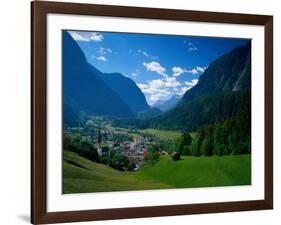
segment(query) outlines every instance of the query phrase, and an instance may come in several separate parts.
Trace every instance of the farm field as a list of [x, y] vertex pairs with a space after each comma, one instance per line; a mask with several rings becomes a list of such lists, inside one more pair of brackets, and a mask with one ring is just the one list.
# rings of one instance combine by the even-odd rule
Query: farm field
[[162, 130], [154, 129], [144, 129], [142, 130], [138, 130], [139, 133], [144, 134], [151, 134], [163, 139], [175, 139], [180, 137], [181, 136], [181, 132], [175, 131]]

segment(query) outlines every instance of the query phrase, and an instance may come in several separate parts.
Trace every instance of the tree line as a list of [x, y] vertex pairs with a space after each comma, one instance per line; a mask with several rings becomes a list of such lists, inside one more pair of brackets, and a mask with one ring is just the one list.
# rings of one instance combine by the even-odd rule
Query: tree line
[[79, 135], [70, 135], [64, 134], [63, 139], [63, 146], [65, 151], [70, 151], [74, 152], [83, 157], [94, 162], [101, 163], [102, 163], [118, 170], [122, 171], [126, 170], [128, 171], [132, 171], [136, 167], [135, 163], [131, 161], [128, 157], [118, 152], [114, 151], [110, 148], [106, 146], [103, 147], [103, 151], [107, 152], [108, 153], [103, 156], [99, 156], [97, 150], [97, 148], [89, 141]]
[[208, 156], [217, 155], [242, 154], [251, 153], [251, 107], [250, 98], [244, 98], [240, 108], [239, 112], [236, 116], [210, 124], [203, 128], [198, 129], [195, 136], [192, 139], [188, 132], [184, 132], [180, 138], [175, 141], [174, 147], [176, 151], [183, 155], [188, 155], [199, 156], [203, 155]]

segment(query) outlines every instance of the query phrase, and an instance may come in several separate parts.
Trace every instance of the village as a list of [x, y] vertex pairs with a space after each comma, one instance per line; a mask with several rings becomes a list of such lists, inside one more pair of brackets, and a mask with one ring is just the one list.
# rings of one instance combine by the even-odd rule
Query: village
[[[92, 116], [78, 126], [64, 127], [64, 134], [74, 141], [79, 139], [78, 143], [86, 142], [93, 146], [96, 150], [98, 159], [91, 155], [93, 150], [89, 150], [88, 157], [95, 161], [115, 167], [120, 170], [128, 170], [128, 164], [130, 171], [135, 171], [141, 168], [148, 161], [151, 156], [151, 147], [156, 146], [160, 147], [154, 151], [154, 158], [151, 160], [157, 160], [156, 154], [159, 156], [168, 154], [169, 150], [175, 139], [179, 134], [175, 132], [171, 132], [157, 131], [159, 133], [152, 133], [152, 131], [131, 129], [118, 127], [113, 126], [111, 122], [102, 117]], [[115, 165], [120, 164], [120, 161], [126, 165]], [[75, 148], [79, 149], [79, 144]], [[113, 159], [114, 155], [117, 156]]]
[[[102, 132], [99, 129], [97, 141], [96, 139], [97, 150], [100, 157], [106, 156], [109, 152], [109, 150], [112, 150], [113, 152], [121, 154], [127, 157], [128, 157], [129, 160], [135, 164], [135, 166], [134, 170], [137, 170], [143, 166], [144, 162], [144, 158], [147, 153], [149, 146], [150, 146], [154, 143], [153, 138], [149, 137], [134, 137], [128, 138], [129, 140], [122, 141], [122, 142], [114, 140], [114, 139], [118, 140], [118, 134], [115, 134], [117, 136], [114, 138], [114, 133], [111, 133], [111, 135], [106, 134], [102, 136]], [[106, 137], [108, 137], [109, 135], [111, 140], [107, 140]]]

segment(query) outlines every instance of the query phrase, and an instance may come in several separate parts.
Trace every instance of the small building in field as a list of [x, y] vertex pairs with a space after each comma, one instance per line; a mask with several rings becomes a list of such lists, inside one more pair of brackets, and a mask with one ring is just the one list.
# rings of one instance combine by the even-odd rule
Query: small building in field
[[169, 154], [165, 151], [163, 149], [160, 153], [161, 157], [163, 155], [167, 155]]
[[171, 158], [175, 161], [177, 161], [181, 159], [181, 157], [180, 153], [174, 151], [173, 153], [172, 151]]

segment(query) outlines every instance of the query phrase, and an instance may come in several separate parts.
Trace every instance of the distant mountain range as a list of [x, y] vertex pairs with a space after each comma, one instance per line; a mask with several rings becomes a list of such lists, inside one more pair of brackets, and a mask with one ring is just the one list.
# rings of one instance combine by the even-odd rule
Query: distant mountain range
[[106, 115], [124, 118], [131, 118], [136, 116], [138, 112], [142, 112], [150, 110], [144, 95], [135, 83], [130, 79], [118, 73], [107, 74], [103, 73], [88, 63], [81, 49], [68, 32], [63, 32], [63, 88], [64, 116], [64, 121], [68, 122], [77, 120], [81, 111], [89, 114]]
[[155, 107], [150, 107], [150, 109], [145, 111], [141, 111], [137, 113], [137, 119], [142, 119], [153, 118], [158, 116], [161, 115], [162, 111], [159, 108]]
[[156, 102], [153, 106], [158, 108], [163, 111], [167, 111], [171, 109], [179, 102], [182, 97], [183, 96], [177, 95], [173, 95], [172, 97], [166, 100], [160, 100]]

